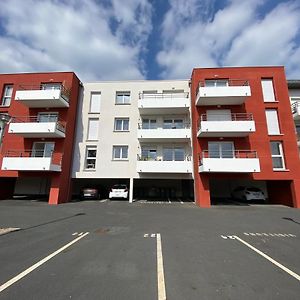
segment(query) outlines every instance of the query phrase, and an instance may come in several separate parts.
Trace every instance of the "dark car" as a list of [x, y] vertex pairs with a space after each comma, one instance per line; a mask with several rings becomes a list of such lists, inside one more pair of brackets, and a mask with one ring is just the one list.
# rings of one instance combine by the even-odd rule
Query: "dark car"
[[85, 187], [81, 189], [80, 194], [80, 199], [84, 200], [85, 199], [100, 199], [100, 192], [99, 188], [93, 187]]

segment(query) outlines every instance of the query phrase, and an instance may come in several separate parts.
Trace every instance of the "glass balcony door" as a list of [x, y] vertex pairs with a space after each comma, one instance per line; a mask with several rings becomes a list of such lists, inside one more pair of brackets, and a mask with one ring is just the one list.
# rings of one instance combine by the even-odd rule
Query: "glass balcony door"
[[39, 113], [37, 119], [38, 122], [57, 122], [58, 120], [58, 113]]
[[47, 143], [41, 142], [35, 142], [33, 145], [32, 152], [31, 156], [34, 157], [51, 157], [54, 150], [55, 143], [53, 142], [45, 142]]
[[166, 161], [184, 161], [185, 159], [185, 149], [182, 147], [164, 147], [163, 150], [163, 160]]
[[142, 160], [146, 160], [153, 161], [157, 160], [157, 150], [155, 148], [143, 147], [142, 150]]
[[234, 156], [234, 146], [233, 142], [209, 142], [208, 145], [208, 157], [211, 158], [233, 158]]

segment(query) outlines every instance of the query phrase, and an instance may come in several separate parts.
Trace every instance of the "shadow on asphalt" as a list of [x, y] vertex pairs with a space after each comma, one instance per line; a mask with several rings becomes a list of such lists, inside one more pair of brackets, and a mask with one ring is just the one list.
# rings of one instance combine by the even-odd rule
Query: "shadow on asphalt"
[[294, 220], [294, 219], [287, 217], [283, 217], [282, 219], [290, 221], [299, 225], [300, 225], [300, 222]]

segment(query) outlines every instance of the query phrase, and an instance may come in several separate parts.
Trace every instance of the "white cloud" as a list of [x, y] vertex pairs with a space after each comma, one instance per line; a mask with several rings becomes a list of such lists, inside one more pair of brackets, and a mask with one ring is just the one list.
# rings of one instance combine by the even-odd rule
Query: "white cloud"
[[[299, 51], [299, 43], [295, 43], [300, 27], [300, 7], [293, 1], [280, 3], [260, 21], [260, 9], [265, 1], [261, 0], [231, 0], [226, 7], [217, 11], [214, 15], [211, 14], [212, 8], [206, 0], [207, 11], [203, 16], [197, 5], [200, 1], [191, 0], [186, 2], [186, 7], [182, 12], [191, 11], [192, 15], [190, 21], [186, 21], [185, 14], [181, 15], [179, 0], [169, 0], [172, 8], [166, 13], [162, 29], [163, 46], [157, 57], [157, 61], [163, 70], [161, 76], [168, 78], [180, 78], [190, 76], [193, 67], [208, 67], [241, 65], [286, 65], [288, 73], [297, 76], [295, 69], [298, 63], [298, 77], [300, 76], [300, 71], [299, 67], [300, 57], [295, 54]], [[175, 30], [170, 24], [176, 21]]]
[[[0, 72], [53, 71], [71, 70], [77, 72], [81, 80], [136, 79], [145, 77], [143, 66], [140, 56], [144, 50], [144, 46], [151, 31], [151, 18], [152, 8], [147, 0], [131, 0], [127, 2], [127, 10], [119, 10], [125, 4], [120, 0], [114, 0], [112, 6], [101, 5], [94, 0], [73, 0], [69, 1], [53, 0], [40, 1], [36, 0], [12, 0], [1, 2], [0, 18], [1, 24], [5, 31], [0, 38], [1, 55], [0, 60]], [[114, 31], [110, 25], [114, 22]], [[140, 21], [142, 12], [144, 19]]]

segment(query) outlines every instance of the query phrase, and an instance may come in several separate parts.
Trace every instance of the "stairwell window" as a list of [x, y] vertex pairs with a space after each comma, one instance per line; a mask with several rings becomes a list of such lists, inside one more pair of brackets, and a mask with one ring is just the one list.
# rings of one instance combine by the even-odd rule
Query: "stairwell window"
[[273, 170], [285, 170], [285, 164], [284, 160], [283, 147], [282, 142], [278, 141], [271, 141], [270, 144], [271, 148], [272, 162], [273, 166]]
[[13, 89], [13, 85], [5, 85], [4, 87], [2, 100], [1, 102], [1, 106], [10, 106], [12, 95]]

